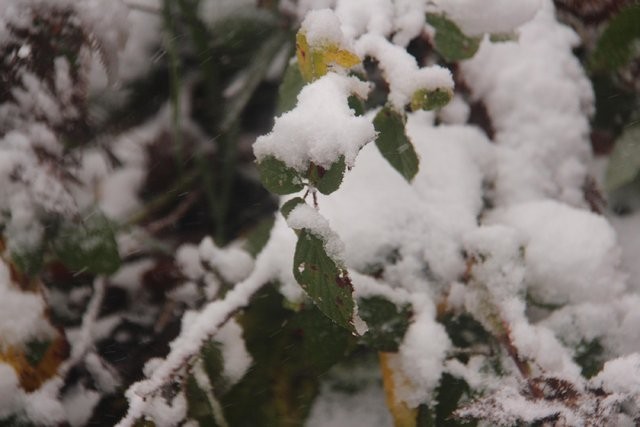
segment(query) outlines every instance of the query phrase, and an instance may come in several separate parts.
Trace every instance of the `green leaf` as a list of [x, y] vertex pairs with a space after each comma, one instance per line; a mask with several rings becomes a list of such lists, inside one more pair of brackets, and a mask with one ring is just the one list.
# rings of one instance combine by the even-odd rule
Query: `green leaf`
[[238, 320], [242, 327], [246, 347], [254, 361], [248, 373], [225, 394], [219, 397], [229, 426], [259, 426], [280, 427], [303, 426], [314, 399], [319, 390], [320, 380], [330, 366], [346, 358], [355, 345], [355, 340], [350, 332], [340, 327], [325, 316], [312, 304], [306, 304], [298, 312], [285, 307], [286, 302], [274, 286], [266, 286], [253, 297], [249, 306], [244, 309]]
[[338, 189], [342, 181], [346, 169], [345, 156], [341, 156], [336, 162], [331, 165], [329, 169], [325, 169], [320, 166], [313, 164], [311, 165], [308, 180], [323, 194], [327, 195], [332, 193]]
[[516, 41], [518, 40], [518, 34], [514, 32], [506, 33], [494, 33], [489, 35], [489, 38], [490, 42], [495, 43], [500, 43]]
[[616, 142], [614, 149], [609, 159], [606, 175], [605, 185], [608, 191], [617, 189], [634, 180], [640, 170], [640, 125], [636, 125], [627, 128]]
[[582, 341], [575, 350], [574, 359], [582, 369], [581, 368], [582, 375], [586, 378], [590, 378], [600, 372], [606, 360], [606, 352], [599, 339], [594, 339], [590, 341]]
[[262, 220], [250, 231], [243, 248], [254, 258], [260, 253], [267, 243], [270, 237], [271, 231], [275, 222], [275, 216], [270, 216]]
[[455, 23], [442, 15], [427, 13], [427, 22], [436, 29], [435, 41], [435, 47], [439, 54], [443, 56], [447, 61], [453, 62], [471, 58], [477, 52], [482, 38], [476, 37], [469, 37], [465, 35]]
[[99, 211], [95, 211], [87, 216], [79, 223], [68, 221], [62, 223], [56, 235], [51, 242], [51, 248], [63, 264], [72, 271], [86, 271], [97, 274], [110, 274], [116, 271], [120, 265], [120, 258], [113, 228], [109, 220]]
[[285, 32], [278, 32], [260, 44], [260, 48], [254, 54], [252, 60], [249, 64], [242, 72], [244, 77], [243, 82], [242, 89], [225, 103], [223, 115], [219, 128], [222, 133], [228, 132], [238, 121], [245, 108], [251, 99], [259, 85], [263, 81], [271, 63], [276, 55], [280, 52], [282, 47], [286, 42], [287, 38]]
[[444, 372], [441, 378], [440, 383], [436, 391], [438, 404], [436, 407], [436, 416], [435, 425], [445, 427], [469, 427], [476, 426], [478, 422], [471, 420], [460, 420], [453, 417], [453, 413], [459, 406], [460, 401], [465, 395], [469, 396], [470, 389], [467, 383], [462, 379], [458, 378]]
[[25, 420], [21, 417], [15, 416], [9, 416], [6, 418], [0, 418], [0, 427], [35, 427], [35, 424], [29, 421]]
[[285, 195], [300, 191], [304, 188], [301, 177], [295, 169], [289, 167], [282, 161], [272, 156], [268, 156], [261, 161], [257, 165], [262, 183], [267, 190], [279, 195]]
[[299, 235], [294, 256], [293, 274], [297, 281], [320, 310], [329, 318], [346, 329], [353, 330], [352, 320], [354, 308], [354, 302], [352, 297], [353, 287], [346, 271], [337, 265], [325, 251], [323, 241], [304, 228]]
[[403, 116], [389, 107], [384, 107], [376, 116], [373, 123], [378, 135], [376, 142], [377, 147], [383, 156], [407, 181], [411, 181], [418, 171], [419, 163], [419, 159], [411, 142], [406, 135]]
[[590, 59], [590, 65], [595, 70], [614, 70], [627, 64], [636, 52], [634, 41], [640, 37], [640, 6], [636, 4], [628, 7], [624, 9], [612, 19], [602, 34]]
[[432, 410], [425, 404], [421, 404], [418, 408], [418, 413], [416, 421], [416, 427], [436, 427], [437, 425], [435, 420], [435, 416]]
[[293, 317], [287, 326], [295, 340], [300, 345], [299, 355], [308, 367], [318, 374], [324, 373], [332, 366], [344, 358], [353, 347], [351, 334], [347, 332], [328, 318], [316, 306], [311, 306], [302, 310]]
[[231, 75], [235, 72], [251, 64], [257, 52], [265, 41], [269, 39], [279, 28], [278, 20], [275, 14], [253, 7], [239, 8], [236, 12], [216, 20], [209, 29], [210, 34], [208, 38], [212, 54], [216, 57], [209, 59], [220, 68], [220, 75]]
[[360, 116], [364, 115], [365, 109], [364, 103], [363, 102], [358, 96], [352, 95], [348, 97], [348, 104], [349, 108], [353, 110], [356, 116]]
[[362, 337], [363, 342], [373, 348], [379, 351], [390, 352], [397, 352], [400, 344], [409, 326], [412, 314], [411, 305], [407, 303], [401, 307], [396, 306], [394, 303], [380, 296], [375, 296], [358, 299], [358, 314], [367, 324], [368, 330]]
[[219, 342], [213, 340], [209, 340], [202, 345], [200, 353], [204, 367], [205, 372], [206, 372], [210, 382], [212, 385], [215, 393], [219, 393], [227, 388], [227, 379], [222, 377], [224, 362]]
[[42, 247], [36, 247], [38, 248], [12, 249], [10, 255], [11, 259], [18, 269], [21, 272], [30, 277], [35, 277], [42, 270], [44, 254], [44, 251]]
[[290, 62], [284, 74], [283, 80], [280, 85], [276, 110], [276, 115], [280, 115], [285, 112], [289, 111], [295, 107], [297, 103], [297, 96], [305, 84], [304, 80], [297, 64], [297, 62]]
[[217, 427], [213, 410], [209, 402], [206, 392], [201, 389], [192, 375], [187, 378], [185, 389], [187, 404], [187, 417], [197, 421], [200, 427]]
[[26, 343], [26, 350], [25, 355], [29, 364], [36, 367], [45, 356], [47, 351], [50, 347], [53, 341], [47, 340], [43, 341], [39, 340], [34, 340]]
[[433, 90], [427, 90], [425, 89], [416, 91], [413, 95], [411, 101], [411, 107], [412, 111], [416, 111], [420, 109], [425, 110], [434, 110], [442, 108], [449, 103], [453, 96], [453, 91], [448, 88], [437, 88]]

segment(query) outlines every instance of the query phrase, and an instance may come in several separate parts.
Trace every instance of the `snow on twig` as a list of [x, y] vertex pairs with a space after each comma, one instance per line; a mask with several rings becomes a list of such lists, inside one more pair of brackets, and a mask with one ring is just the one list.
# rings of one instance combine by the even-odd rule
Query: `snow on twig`
[[257, 259], [255, 268], [250, 276], [230, 290], [223, 299], [211, 302], [199, 313], [186, 314], [183, 323], [181, 333], [170, 345], [170, 352], [166, 357], [153, 371], [147, 379], [135, 383], [127, 390], [126, 395], [129, 402], [129, 410], [127, 414], [116, 426], [121, 427], [131, 426], [140, 418], [147, 414], [154, 398], [164, 385], [172, 382], [180, 376], [180, 371], [198, 354], [203, 343], [212, 338], [227, 321], [240, 309], [248, 304], [253, 294], [269, 281], [273, 274], [270, 260], [264, 254], [265, 250]]

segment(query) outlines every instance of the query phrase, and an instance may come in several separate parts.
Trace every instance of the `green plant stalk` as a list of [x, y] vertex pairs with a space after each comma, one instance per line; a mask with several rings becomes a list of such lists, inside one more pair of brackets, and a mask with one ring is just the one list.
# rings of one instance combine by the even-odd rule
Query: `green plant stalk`
[[177, 36], [176, 31], [175, 24], [172, 13], [172, 0], [164, 0], [162, 9], [165, 29], [165, 46], [169, 59], [170, 81], [170, 100], [172, 108], [172, 136], [175, 144], [176, 164], [179, 176], [183, 176], [184, 170], [183, 142], [180, 127], [180, 116], [181, 112], [180, 97], [181, 88], [180, 83], [180, 72], [179, 59], [177, 49], [175, 42]]
[[228, 104], [221, 121], [219, 130], [221, 135], [218, 139], [219, 157], [219, 185], [218, 202], [216, 206], [216, 239], [219, 244], [223, 244], [226, 238], [224, 225], [228, 214], [229, 204], [232, 191], [237, 159], [237, 147], [235, 143], [239, 120], [242, 112], [251, 98], [258, 86], [263, 80], [273, 59], [287, 42], [288, 34], [284, 32], [277, 32], [261, 46], [251, 64], [243, 71], [244, 77], [243, 90], [234, 97]]
[[173, 187], [145, 204], [143, 208], [129, 217], [124, 223], [125, 226], [130, 226], [139, 224], [154, 213], [170, 204], [184, 191], [191, 187], [195, 181], [199, 176], [199, 171], [191, 171], [181, 176]]
[[[200, 20], [197, 15], [199, 0], [192, 1], [186, 0], [177, 0], [181, 13], [185, 16], [190, 33], [198, 53], [199, 61], [205, 86], [205, 92], [209, 127], [208, 132], [213, 135], [221, 134], [216, 125], [220, 114], [219, 109], [221, 97], [220, 76], [213, 60], [213, 53], [210, 48], [209, 43], [210, 36], [205, 26]], [[218, 160], [212, 169], [205, 156], [198, 156], [196, 167], [199, 171], [211, 220], [216, 233], [215, 237], [216, 243], [222, 246], [225, 242], [225, 233], [226, 211], [224, 207], [227, 203], [222, 188], [230, 185], [226, 183], [226, 179], [221, 172], [223, 161]], [[215, 138], [214, 140], [217, 145], [217, 156], [225, 158], [228, 150], [227, 145], [235, 146], [232, 141], [228, 144], [221, 144], [220, 140], [225, 138]]]

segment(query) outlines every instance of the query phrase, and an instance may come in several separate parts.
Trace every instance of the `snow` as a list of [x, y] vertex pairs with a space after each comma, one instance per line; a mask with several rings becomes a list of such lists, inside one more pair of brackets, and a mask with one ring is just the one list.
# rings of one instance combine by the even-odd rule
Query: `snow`
[[216, 341], [220, 343], [222, 352], [223, 362], [223, 376], [228, 380], [229, 385], [233, 385], [241, 379], [247, 371], [252, 363], [252, 359], [245, 346], [243, 338], [243, 331], [240, 325], [236, 321], [232, 319], [225, 324], [218, 332], [215, 337]]
[[329, 73], [319, 79], [305, 86], [299, 94], [297, 107], [277, 118], [272, 132], [257, 139], [254, 145], [254, 154], [259, 162], [268, 156], [273, 156], [301, 173], [306, 172], [310, 162], [327, 169], [343, 155], [348, 166], [352, 166], [361, 147], [374, 139], [376, 134], [372, 123], [363, 117], [357, 117], [347, 104], [347, 98], [353, 93], [365, 99], [369, 89], [368, 84], [360, 81], [354, 77], [347, 77], [333, 73]]
[[[344, 260], [351, 273], [357, 295], [376, 293], [412, 302], [417, 314], [405, 338], [395, 366], [401, 398], [413, 406], [429, 400], [443, 370], [450, 344], [447, 334], [434, 319], [433, 308], [437, 295], [450, 289], [451, 303], [458, 310], [467, 310], [480, 319], [496, 316], [504, 324], [486, 323], [485, 327], [500, 335], [507, 325], [510, 338], [522, 357], [533, 362], [536, 374], [552, 372], [570, 379], [580, 378], [580, 368], [570, 359], [573, 354], [566, 346], [571, 325], [564, 316], [552, 316], [538, 324], [527, 317], [526, 294], [541, 304], [567, 304], [574, 309], [582, 304], [619, 301], [626, 289], [625, 276], [620, 273], [620, 251], [614, 231], [604, 218], [586, 211], [582, 191], [590, 155], [588, 141], [588, 116], [592, 110], [592, 94], [588, 81], [571, 52], [577, 40], [575, 34], [555, 21], [550, 2], [530, 1], [508, 20], [479, 20], [475, 32], [505, 32], [533, 18], [519, 29], [519, 41], [494, 45], [484, 41], [478, 55], [460, 66], [473, 97], [486, 103], [496, 131], [494, 146], [479, 131], [464, 125], [469, 115], [469, 106], [459, 95], [438, 116], [445, 125], [434, 126], [432, 115], [420, 112], [409, 114], [406, 129], [420, 157], [421, 169], [410, 186], [393, 171], [371, 144], [363, 147], [339, 189], [329, 196], [318, 195], [318, 212], [301, 205], [309, 215], [321, 215], [344, 243]], [[385, 29], [367, 31], [366, 14], [354, 20], [355, 12], [338, 2], [338, 13], [344, 33], [354, 38], [357, 55], [376, 58], [390, 87], [389, 100], [402, 111], [418, 85], [416, 73], [425, 72], [424, 83], [452, 88], [449, 72], [435, 68], [420, 70], [412, 57], [380, 36]], [[558, 412], [558, 406], [533, 405], [514, 395], [503, 410], [532, 420], [540, 414]], [[270, 241], [292, 252], [296, 236], [285, 232], [287, 223], [277, 221]], [[580, 328], [602, 331], [596, 335], [615, 335], [605, 325], [622, 325], [623, 321], [605, 323], [598, 329], [591, 324], [603, 317], [583, 312]], [[469, 285], [458, 283], [466, 268], [463, 250], [474, 260]], [[632, 325], [631, 316], [620, 303], [608, 312]], [[372, 279], [358, 273], [383, 264], [382, 278]], [[409, 11], [425, 6], [417, 2], [399, 2]], [[620, 335], [606, 344], [621, 351]], [[291, 264], [283, 260], [278, 269], [285, 272]], [[458, 1], [446, 6], [453, 15]], [[501, 391], [498, 381], [489, 388]], [[289, 227], [302, 227], [289, 219]], [[263, 150], [257, 143], [256, 155]], [[475, 368], [484, 362], [477, 358]]]
[[344, 245], [336, 233], [331, 228], [328, 221], [324, 218], [312, 207], [307, 204], [299, 204], [291, 211], [287, 217], [287, 225], [294, 230], [300, 230], [304, 229], [322, 240], [324, 248], [328, 255], [334, 260], [343, 260]]
[[610, 300], [620, 295], [625, 289], [624, 275], [619, 272], [621, 254], [614, 230], [604, 218], [585, 210], [578, 209], [553, 201], [539, 201], [520, 204], [501, 210], [494, 211], [487, 219], [487, 223], [498, 223], [511, 226], [523, 233], [528, 239], [525, 249], [525, 257], [527, 269], [526, 279], [529, 293], [535, 301], [548, 304], [560, 304]]
[[456, 125], [454, 124], [462, 125], [466, 123], [470, 114], [470, 107], [459, 94], [455, 94], [449, 103], [438, 112], [438, 118], [445, 124]]
[[396, 44], [404, 47], [408, 45], [411, 40], [419, 35], [425, 29], [425, 21], [424, 19], [427, 8], [427, 0], [396, 0], [394, 3], [395, 9], [394, 26], [396, 30], [392, 40]]
[[92, 415], [94, 410], [100, 399], [100, 394], [94, 390], [88, 389], [81, 385], [75, 385], [65, 395], [62, 401], [64, 406], [68, 421], [71, 427], [80, 427], [86, 425]]
[[307, 41], [310, 46], [324, 46], [333, 45], [345, 49], [349, 49], [349, 43], [342, 33], [339, 20], [334, 11], [328, 9], [312, 10], [307, 14], [300, 27], [300, 31], [304, 33]]
[[472, 281], [487, 288], [497, 306], [498, 305], [515, 296], [523, 296], [525, 272], [523, 254], [524, 237], [512, 228], [501, 225], [491, 225], [481, 227], [465, 235], [464, 246], [468, 257], [473, 260]]
[[85, 365], [88, 371], [91, 375], [98, 389], [108, 394], [115, 392], [120, 385], [120, 380], [115, 372], [112, 371], [101, 358], [94, 353], [89, 353], [85, 359]]
[[590, 83], [572, 52], [579, 40], [574, 31], [555, 22], [553, 5], [545, 0], [541, 9], [532, 21], [520, 27], [518, 43], [491, 43], [485, 39], [475, 57], [461, 63], [461, 70], [474, 98], [484, 101], [496, 132], [495, 141], [500, 148], [497, 161], [497, 179], [495, 183], [495, 203], [501, 205], [546, 198], [552, 198], [580, 207], [585, 207], [582, 191], [590, 155], [588, 115], [592, 112], [593, 94]]
[[3, 396], [0, 400], [0, 418], [3, 418], [13, 413], [18, 403], [20, 395], [19, 381], [15, 371], [12, 366], [2, 362], [0, 362], [0, 396]]
[[394, 11], [394, 3], [390, 0], [338, 0], [335, 9], [335, 13], [340, 21], [342, 31], [347, 38], [354, 38], [366, 33], [387, 36], [393, 31], [393, 24], [392, 19]]
[[386, 407], [384, 391], [379, 385], [372, 384], [355, 394], [351, 394], [334, 389], [324, 384], [319, 397], [315, 400], [306, 424], [309, 427], [342, 427], [347, 425], [351, 427], [387, 427], [394, 423]]
[[[154, 62], [153, 57], [154, 53], [154, 49], [160, 45], [160, 39], [161, 17], [156, 14], [130, 9], [127, 17], [128, 35], [126, 43], [120, 55], [118, 62], [118, 81], [123, 82], [130, 81], [144, 74]], [[152, 1], [157, 5], [159, 1]]]
[[449, 70], [439, 66], [432, 66], [424, 68], [418, 68], [414, 57], [409, 54], [404, 48], [393, 44], [383, 37], [373, 34], [366, 34], [359, 38], [356, 44], [356, 50], [360, 57], [365, 57], [369, 56], [377, 60], [390, 89], [389, 100], [396, 110], [403, 111], [405, 107], [410, 101], [415, 92], [424, 89], [428, 90], [443, 89], [451, 92], [453, 88], [453, 80]]
[[132, 385], [125, 394], [129, 402], [129, 409], [127, 415], [116, 425], [121, 427], [133, 425], [136, 419], [146, 414], [151, 415], [155, 414], [163, 416], [163, 421], [170, 423], [180, 414], [184, 415], [185, 405], [184, 396], [180, 394], [176, 399], [176, 405], [171, 406], [158, 394], [164, 383], [168, 380], [179, 370], [185, 367], [186, 360], [199, 352], [200, 347], [205, 340], [209, 339], [219, 330], [232, 314], [240, 308], [248, 304], [250, 297], [276, 275], [278, 268], [274, 266], [279, 256], [269, 251], [272, 243], [268, 243], [266, 248], [260, 254], [256, 260], [256, 266], [251, 275], [227, 292], [223, 299], [212, 301], [199, 312], [187, 311], [183, 317], [183, 326], [179, 335], [170, 345], [170, 351], [166, 358], [155, 365], [149, 377]]
[[636, 397], [640, 395], [640, 354], [635, 353], [628, 356], [612, 360], [606, 362], [601, 372], [590, 381], [593, 386], [602, 388], [606, 391], [612, 393], [630, 394]]
[[254, 261], [250, 254], [239, 247], [230, 246], [223, 248], [218, 248], [210, 237], [205, 237], [198, 247], [200, 260], [206, 265], [213, 267], [222, 277], [227, 283], [234, 284], [239, 282], [247, 278], [254, 266]]
[[46, 305], [41, 294], [21, 291], [18, 285], [12, 281], [8, 267], [4, 259], [0, 264], [0, 338], [0, 351], [16, 346], [20, 348], [29, 341], [36, 339], [45, 339], [55, 337], [55, 331], [48, 321], [45, 316]]
[[425, 303], [426, 307], [420, 307], [421, 311], [416, 315], [405, 335], [398, 352], [398, 363], [407, 381], [403, 384], [397, 380], [397, 376], [393, 376], [398, 397], [412, 408], [418, 407], [421, 403], [430, 402], [432, 398], [432, 393], [439, 383], [444, 369], [444, 361], [451, 346], [449, 337], [445, 330], [443, 325], [435, 321], [435, 308]]
[[118, 68], [119, 52], [126, 44], [129, 28], [128, 9], [121, 0], [115, 0], [107, 2], [100, 0], [81, 0], [83, 1], [69, 2], [74, 5], [76, 11], [82, 22], [89, 30], [97, 42], [110, 81], [114, 81], [117, 76]]
[[532, 19], [540, 7], [541, 0], [521, 0], [517, 1], [507, 0], [434, 0], [435, 6], [457, 24], [466, 35], [472, 36], [481, 35], [485, 33], [508, 33]]
[[62, 423], [66, 420], [66, 416], [64, 407], [62, 403], [58, 398], [58, 394], [63, 382], [62, 378], [55, 377], [48, 381], [37, 390], [33, 392], [23, 394], [23, 410], [27, 418], [33, 423], [37, 425], [48, 426], [56, 426]]
[[523, 317], [519, 320], [510, 322], [510, 328], [512, 342], [518, 350], [518, 354], [525, 360], [535, 361], [535, 369], [539, 369], [543, 373], [550, 373], [559, 374], [567, 378], [574, 379], [580, 378], [580, 367], [572, 360], [571, 356], [567, 350], [557, 338], [550, 329], [536, 325], [532, 325]]
[[562, 405], [555, 402], [549, 402], [543, 399], [533, 400], [526, 399], [516, 388], [509, 386], [505, 386], [498, 390], [491, 398], [491, 405], [488, 409], [477, 406], [463, 409], [457, 413], [462, 416], [473, 416], [490, 421], [490, 425], [509, 426], [516, 424], [520, 421], [530, 424], [542, 419], [560, 414], [562, 414], [565, 418], [566, 425], [573, 426], [582, 425], [577, 418]]
[[205, 271], [202, 265], [200, 256], [201, 252], [197, 246], [190, 244], [184, 244], [177, 248], [175, 258], [178, 266], [185, 277], [192, 280], [196, 280], [200, 278], [204, 275]]
[[180, 424], [181, 421], [184, 420], [187, 414], [187, 399], [182, 391], [172, 398], [168, 399], [162, 396], [153, 396], [148, 404], [148, 411], [147, 415], [151, 418], [158, 427], [173, 427]]
[[152, 268], [155, 264], [154, 260], [150, 258], [143, 258], [141, 259], [124, 264], [110, 277], [109, 281], [111, 286], [117, 286], [127, 290], [133, 295], [141, 288], [141, 280], [144, 273]]
[[[432, 127], [420, 113], [409, 116], [407, 130], [421, 159], [421, 167], [411, 186], [382, 158], [375, 146], [366, 146], [359, 156], [353, 169], [346, 174], [340, 189], [331, 195], [319, 197], [320, 213], [326, 218], [345, 244], [345, 257], [346, 265], [357, 270], [365, 270], [372, 264], [382, 262], [395, 248], [400, 251], [400, 262], [389, 267], [387, 273], [392, 276], [397, 269], [397, 284], [407, 288], [425, 290], [425, 282], [435, 285], [454, 280], [465, 270], [461, 255], [462, 235], [478, 226], [476, 218], [482, 207], [482, 183], [491, 148], [481, 133], [467, 127]], [[424, 268], [429, 269], [429, 278], [424, 275]], [[407, 275], [407, 267], [413, 272]]]

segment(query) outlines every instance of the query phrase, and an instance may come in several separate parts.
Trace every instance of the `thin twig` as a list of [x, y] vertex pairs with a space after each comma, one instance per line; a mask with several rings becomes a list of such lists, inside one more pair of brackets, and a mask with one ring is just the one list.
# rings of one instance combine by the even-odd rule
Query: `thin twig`
[[146, 228], [150, 234], [156, 234], [164, 229], [173, 225], [181, 219], [197, 201], [201, 194], [201, 190], [196, 190], [190, 192], [170, 214], [151, 223]]
[[106, 280], [104, 276], [98, 276], [94, 281], [94, 291], [86, 310], [83, 316], [78, 339], [74, 340], [70, 358], [60, 367], [59, 375], [63, 377], [71, 368], [81, 361], [94, 344], [92, 334], [104, 298], [106, 286]]
[[526, 381], [532, 395], [536, 398], [544, 398], [544, 393], [540, 388], [537, 383], [534, 382], [531, 377], [531, 367], [528, 362], [521, 357], [516, 346], [513, 342], [510, 331], [510, 328], [505, 323], [504, 327], [506, 332], [503, 336], [499, 337], [499, 341], [506, 349], [508, 354], [514, 362], [523, 379]]
[[271, 261], [259, 257], [256, 263], [256, 267], [249, 277], [232, 288], [223, 299], [211, 302], [190, 322], [188, 328], [183, 328], [179, 335], [170, 345], [171, 351], [161, 363], [153, 372], [149, 378], [138, 382], [130, 386], [126, 393], [129, 403], [129, 409], [127, 415], [118, 423], [117, 427], [133, 426], [135, 422], [146, 414], [149, 406], [153, 404], [153, 398], [159, 394], [164, 386], [184, 377], [185, 369], [197, 356], [203, 343], [211, 339], [226, 322], [240, 309], [249, 304], [251, 297], [269, 281], [273, 274]]

